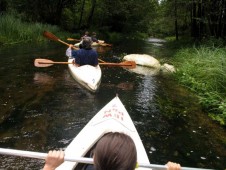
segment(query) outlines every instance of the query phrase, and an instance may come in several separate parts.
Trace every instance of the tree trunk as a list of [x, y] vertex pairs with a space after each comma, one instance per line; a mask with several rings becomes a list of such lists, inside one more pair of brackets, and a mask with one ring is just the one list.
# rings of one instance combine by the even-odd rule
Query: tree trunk
[[78, 25], [78, 29], [82, 28], [81, 27], [82, 21], [84, 10], [85, 4], [85, 0], [83, 0], [81, 11], [80, 16], [79, 24]]
[[176, 40], [178, 40], [178, 30], [177, 17], [177, 0], [175, 0], [174, 3], [175, 3], [174, 6], [175, 6], [174, 10], [175, 24], [175, 32]]
[[199, 1], [201, 2], [198, 2], [198, 14], [197, 19], [199, 20], [198, 25], [198, 38], [200, 38], [201, 39], [203, 35], [203, 5], [202, 0]]
[[92, 0], [92, 5], [91, 10], [87, 21], [87, 25], [89, 28], [92, 23], [92, 20], [94, 13], [96, 5], [96, 0]]
[[3, 12], [5, 12], [7, 8], [7, 1], [3, 0], [0, 0], [0, 14]]
[[197, 38], [198, 37], [198, 33], [197, 20], [196, 7], [197, 5], [195, 1], [194, 0], [192, 1], [191, 16], [191, 24], [192, 22], [191, 27], [191, 36]]
[[56, 25], [60, 25], [61, 18], [62, 14], [63, 6], [63, 2], [60, 0], [57, 5], [56, 9], [55, 18], [55, 23]]

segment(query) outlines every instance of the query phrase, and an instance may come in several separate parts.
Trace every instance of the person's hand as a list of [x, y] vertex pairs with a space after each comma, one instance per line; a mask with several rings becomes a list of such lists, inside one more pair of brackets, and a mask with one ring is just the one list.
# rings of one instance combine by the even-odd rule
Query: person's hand
[[165, 165], [167, 165], [167, 170], [180, 170], [181, 168], [180, 164], [178, 164], [173, 162], [169, 162]]
[[54, 170], [60, 165], [64, 162], [64, 151], [60, 150], [59, 151], [53, 150], [55, 151], [49, 151], [49, 152], [45, 160], [45, 164], [43, 170]]
[[76, 65], [75, 59], [72, 60], [73, 65]]
[[72, 50], [73, 46], [71, 43], [69, 46]]

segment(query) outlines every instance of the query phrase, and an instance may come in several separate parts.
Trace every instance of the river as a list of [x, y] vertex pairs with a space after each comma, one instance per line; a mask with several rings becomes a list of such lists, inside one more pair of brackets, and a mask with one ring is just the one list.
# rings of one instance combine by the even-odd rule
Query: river
[[[149, 74], [139, 74], [127, 69], [116, 67], [102, 67], [102, 80], [99, 91], [94, 95], [81, 87], [74, 81], [69, 72], [67, 65], [56, 65], [46, 68], [36, 68], [33, 63], [36, 58], [44, 58], [56, 61], [67, 61], [65, 54], [66, 46], [56, 42], [49, 42], [44, 44], [35, 44], [31, 43], [5, 47], [1, 47], [0, 56], [0, 148], [6, 148], [24, 150], [39, 152], [47, 152], [52, 149], [65, 148], [70, 142], [94, 115], [117, 94], [130, 114], [143, 142], [151, 163], [156, 164], [164, 164], [169, 160], [180, 163], [183, 166], [192, 167], [222, 169], [226, 169], [226, 130], [208, 117], [201, 109], [196, 96], [178, 84], [169, 75], [157, 75], [150, 71]], [[127, 54], [135, 53], [152, 55], [161, 61], [168, 61], [169, 54], [162, 41], [154, 39], [149, 39], [149, 41], [128, 41], [115, 45], [111, 48], [107, 47], [97, 49], [101, 59], [111, 62], [118, 62], [121, 57]], [[0, 169], [41, 169], [45, 161], [28, 158], [0, 155]]]

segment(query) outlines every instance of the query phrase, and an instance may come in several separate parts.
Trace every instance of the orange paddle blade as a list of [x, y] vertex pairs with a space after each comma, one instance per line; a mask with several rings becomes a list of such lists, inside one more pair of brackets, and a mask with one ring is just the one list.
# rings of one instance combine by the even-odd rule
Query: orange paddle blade
[[48, 67], [53, 65], [54, 64], [72, 64], [74, 63], [66, 62], [55, 62], [51, 60], [45, 59], [35, 59], [34, 64], [36, 67]]
[[127, 68], [132, 69], [136, 67], [136, 63], [133, 61], [123, 61], [125, 62], [117, 63], [106, 63], [108, 62], [104, 63], [99, 63], [99, 65], [110, 66], [117, 66]]
[[58, 41], [60, 39], [53, 34], [47, 31], [44, 31], [43, 34], [43, 36], [49, 39], [54, 41]]
[[80, 41], [82, 40], [71, 38], [67, 38], [68, 41]]
[[[43, 36], [51, 40], [56, 41], [57, 41], [68, 46], [69, 46], [71, 45], [61, 40], [53, 34], [47, 31], [44, 31], [43, 34]], [[72, 48], [76, 50], [80, 49], [74, 46]]]

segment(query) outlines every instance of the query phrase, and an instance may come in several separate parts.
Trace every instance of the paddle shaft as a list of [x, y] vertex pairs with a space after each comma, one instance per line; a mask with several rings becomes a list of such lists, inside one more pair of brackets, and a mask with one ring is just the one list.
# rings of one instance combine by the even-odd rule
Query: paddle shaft
[[[18, 150], [12, 149], [8, 149], [0, 148], [0, 154], [15, 156], [27, 157], [32, 158], [41, 159], [45, 159], [47, 157], [47, 153], [43, 153], [27, 151]], [[77, 162], [89, 164], [93, 164], [93, 159], [91, 158], [84, 158], [84, 157], [76, 159], [77, 158], [67, 158], [65, 155], [64, 160], [64, 161]]]
[[[11, 149], [0, 148], [0, 154], [6, 155], [17, 156], [33, 158], [40, 159], [45, 159], [47, 157], [47, 153], [42, 153], [36, 152], [26, 151]], [[78, 162], [88, 164], [93, 164], [93, 159], [91, 158], [86, 158], [82, 157], [78, 158], [67, 158], [65, 155], [64, 160], [65, 161], [74, 162]], [[139, 163], [139, 167], [150, 168], [154, 170], [167, 170], [167, 166], [165, 165], [146, 164]], [[194, 168], [182, 167], [181, 166], [181, 170], [212, 170], [210, 169]]]
[[[127, 63], [99, 63], [99, 65], [115, 66], [131, 66], [131, 64]], [[48, 61], [38, 61], [39, 64], [72, 64], [74, 63], [68, 62], [58, 62], [50, 61], [46, 60]]]
[[[104, 43], [100, 43], [96, 42], [100, 45], [103, 46], [110, 46], [111, 48], [112, 44]], [[82, 41], [78, 39], [68, 38], [66, 39], [69, 41]]]
[[[68, 46], [69, 46], [71, 45], [59, 39], [58, 40], [58, 41]], [[80, 49], [74, 46], [72, 46], [73, 49], [77, 50]]]

